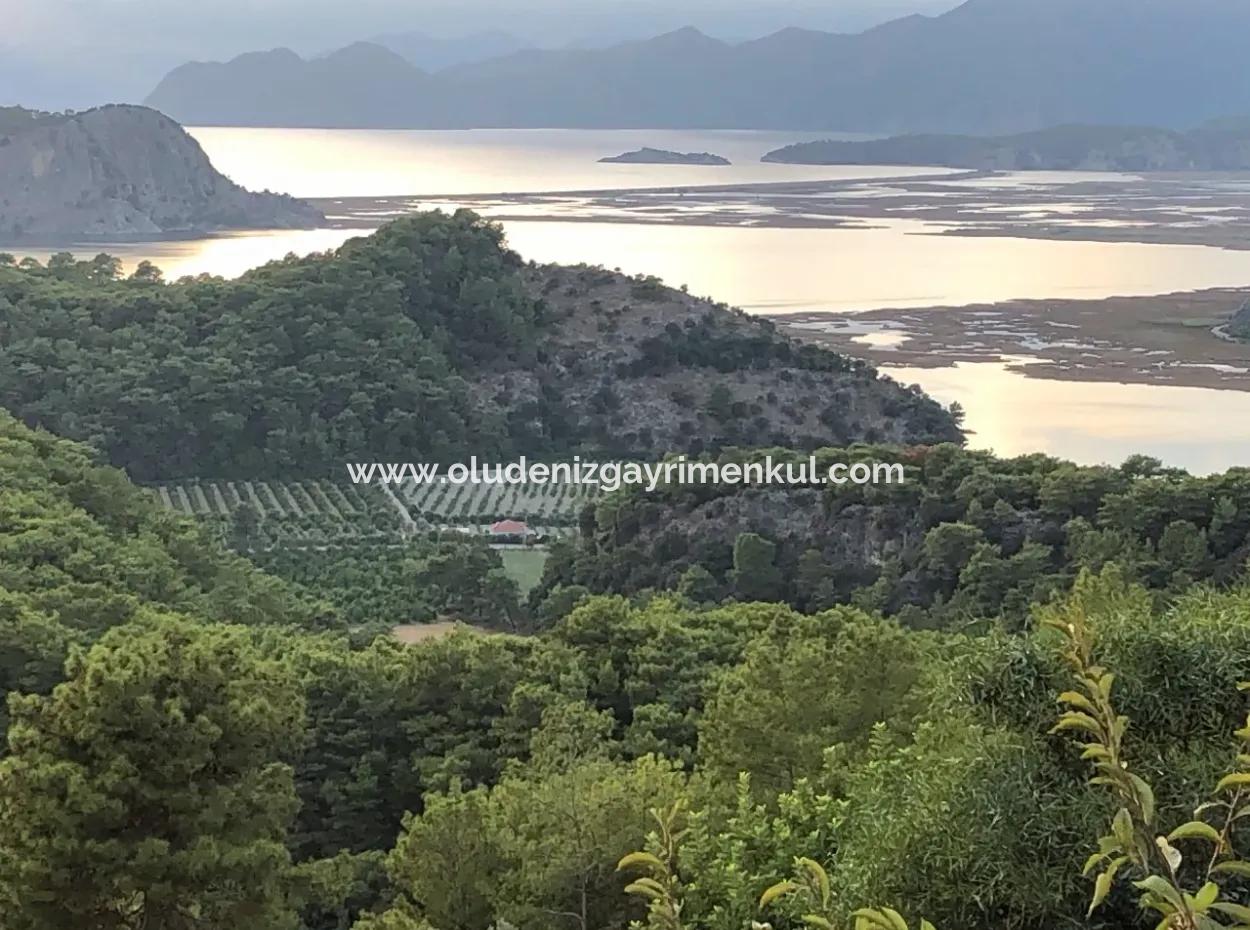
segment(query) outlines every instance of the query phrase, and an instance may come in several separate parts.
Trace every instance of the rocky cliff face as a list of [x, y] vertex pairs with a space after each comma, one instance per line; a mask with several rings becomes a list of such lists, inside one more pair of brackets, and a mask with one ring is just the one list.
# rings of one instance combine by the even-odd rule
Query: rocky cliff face
[[152, 109], [134, 106], [109, 106], [73, 115], [0, 123], [0, 241], [47, 241], [175, 235], [235, 228], [294, 228], [315, 226], [325, 218], [313, 207], [285, 195], [248, 192], [215, 170], [197, 142], [172, 120]]

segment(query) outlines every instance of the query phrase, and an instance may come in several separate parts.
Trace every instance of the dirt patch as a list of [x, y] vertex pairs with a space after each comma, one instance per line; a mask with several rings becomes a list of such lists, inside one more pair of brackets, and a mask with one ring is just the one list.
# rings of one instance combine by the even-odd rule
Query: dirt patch
[[406, 644], [413, 644], [441, 637], [460, 629], [465, 629], [484, 634], [491, 633], [484, 628], [455, 621], [439, 621], [425, 624], [409, 624], [397, 626], [392, 629], [392, 634], [394, 638]]

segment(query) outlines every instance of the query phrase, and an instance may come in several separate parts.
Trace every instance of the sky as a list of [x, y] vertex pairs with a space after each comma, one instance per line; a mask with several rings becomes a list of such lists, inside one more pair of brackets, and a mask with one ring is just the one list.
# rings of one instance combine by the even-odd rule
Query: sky
[[53, 35], [74, 42], [136, 45], [145, 42], [185, 49], [243, 50], [276, 43], [309, 50], [343, 40], [348, 34], [414, 30], [445, 35], [458, 35], [488, 27], [508, 29], [534, 39], [574, 40], [582, 32], [610, 31], [643, 35], [691, 24], [710, 32], [757, 34], [792, 25], [816, 28], [856, 30], [910, 12], [933, 12], [953, 6], [957, 0], [0, 0], [0, 40], [11, 46], [28, 47]]
[[169, 69], [188, 60], [221, 60], [247, 51], [285, 46], [308, 56], [382, 33], [417, 31], [451, 37], [489, 28], [508, 30], [547, 48], [569, 44], [600, 44], [652, 35], [691, 24], [721, 38], [736, 40], [756, 37], [789, 26], [854, 32], [911, 12], [937, 13], [956, 5], [957, 0], [0, 0], [0, 105], [15, 103], [47, 109], [140, 101]]

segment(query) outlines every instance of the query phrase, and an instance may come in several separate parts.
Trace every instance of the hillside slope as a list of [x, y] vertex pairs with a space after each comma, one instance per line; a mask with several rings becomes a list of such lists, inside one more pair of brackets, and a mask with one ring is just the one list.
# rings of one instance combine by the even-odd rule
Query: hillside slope
[[1170, 171], [1221, 171], [1250, 169], [1250, 125], [1211, 125], [1186, 133], [1157, 128], [1108, 126], [1064, 126], [1009, 136], [911, 135], [857, 142], [821, 141], [795, 144], [765, 154], [763, 161], [790, 164], [925, 165], [992, 170]]
[[10, 110], [0, 125], [0, 242], [136, 236], [144, 237], [232, 228], [278, 228], [312, 226], [325, 219], [314, 208], [290, 197], [246, 191], [215, 170], [196, 141], [176, 123], [155, 110], [131, 106], [109, 106], [72, 115], [36, 114], [20, 120], [20, 111]]
[[59, 680], [70, 645], [90, 642], [107, 630], [150, 613], [179, 612], [213, 622], [287, 625], [309, 627], [331, 622], [334, 613], [216, 545], [193, 522], [170, 514], [148, 493], [130, 484], [119, 470], [99, 465], [91, 449], [26, 427], [0, 409], [0, 734], [7, 728], [5, 696], [8, 691], [46, 692]]
[[[678, 590], [695, 601], [780, 600], [810, 611], [848, 602], [916, 624], [959, 626], [972, 620], [1002, 617], [1014, 625], [1026, 622], [1030, 603], [1041, 603], [1070, 584], [1081, 567], [1099, 570], [1113, 560], [1134, 580], [1156, 589], [1180, 590], [1197, 579], [1224, 583], [1244, 573], [1250, 554], [1250, 469], [1197, 479], [1138, 456], [1119, 467], [1080, 467], [1039, 454], [1001, 460], [987, 453], [946, 447], [905, 450], [866, 447], [818, 452], [822, 462], [869, 461], [902, 462], [907, 468], [906, 482], [863, 486], [671, 486], [655, 492], [621, 491], [584, 514], [580, 546], [553, 559], [534, 601], [573, 585], [596, 593], [635, 594], [647, 590]], [[757, 460], [764, 452], [733, 453], [736, 459]], [[772, 450], [776, 461], [788, 453]]]
[[257, 571], [251, 564], [219, 547], [192, 521], [173, 515], [146, 491], [130, 483], [122, 472], [99, 463], [97, 454], [85, 446], [24, 426], [6, 411], [0, 409], [0, 643], [7, 623], [26, 609], [47, 617], [65, 629], [91, 636], [129, 620], [144, 608], [187, 613], [212, 621], [308, 625], [323, 609], [296, 596], [289, 587]]
[[502, 461], [516, 455], [588, 454], [644, 457], [765, 441], [803, 448], [864, 440], [923, 443], [961, 439], [953, 417], [918, 389], [904, 388], [857, 361], [781, 336], [771, 324], [664, 287], [653, 279], [632, 279], [600, 269], [531, 266], [503, 246], [501, 229], [463, 211], [412, 215], [330, 253], [272, 263], [235, 280], [199, 279], [165, 285], [148, 273], [120, 282], [109, 259], [0, 267], [0, 403], [27, 421], [94, 445], [137, 478], [340, 475], [346, 461]]
[[[1250, 5], [1236, 0], [969, 0], [941, 16], [909, 16], [852, 36], [792, 28], [736, 46], [688, 29], [604, 49], [527, 50], [426, 74], [382, 47], [360, 48], [345, 60], [334, 56], [306, 61], [286, 50], [242, 56], [230, 62], [187, 65], [172, 72], [151, 92], [148, 103], [194, 124], [440, 128], [475, 127], [753, 128], [882, 133], [921, 132], [1011, 133], [1070, 123], [1191, 126], [1213, 117], [1250, 112], [1250, 74], [1242, 66], [1244, 37], [1250, 30]], [[247, 91], [264, 85], [263, 96]]]

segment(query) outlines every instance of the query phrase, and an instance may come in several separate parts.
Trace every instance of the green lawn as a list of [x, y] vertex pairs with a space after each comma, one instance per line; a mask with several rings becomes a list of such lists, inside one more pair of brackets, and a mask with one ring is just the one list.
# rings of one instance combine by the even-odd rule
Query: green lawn
[[548, 557], [547, 549], [531, 548], [529, 549], [504, 549], [499, 551], [506, 571], [518, 584], [522, 597], [526, 596], [532, 588], [537, 585]]

